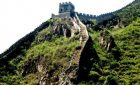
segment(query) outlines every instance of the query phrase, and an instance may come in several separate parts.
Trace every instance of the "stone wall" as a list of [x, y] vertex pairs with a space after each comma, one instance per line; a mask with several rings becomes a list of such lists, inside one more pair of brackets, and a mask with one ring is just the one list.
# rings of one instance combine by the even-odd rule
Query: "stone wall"
[[75, 6], [70, 2], [66, 2], [64, 3], [60, 3], [59, 6], [59, 15], [52, 15], [52, 18], [57, 17], [63, 18], [67, 18], [74, 17], [76, 14], [82, 22], [85, 22], [90, 21], [97, 18], [95, 17], [97, 16], [93, 15], [87, 14], [75, 12]]
[[59, 6], [59, 13], [70, 12], [74, 12], [75, 10], [75, 6], [70, 2], [66, 2], [64, 3], [60, 3]]
[[77, 16], [79, 17], [81, 21], [86, 21], [84, 22], [89, 21], [90, 21], [97, 18], [95, 17], [97, 16], [88, 14], [80, 13], [76, 12]]
[[52, 18], [58, 17], [61, 18], [70, 18], [75, 16], [75, 13], [67, 12], [63, 13], [59, 13], [59, 15], [52, 14]]

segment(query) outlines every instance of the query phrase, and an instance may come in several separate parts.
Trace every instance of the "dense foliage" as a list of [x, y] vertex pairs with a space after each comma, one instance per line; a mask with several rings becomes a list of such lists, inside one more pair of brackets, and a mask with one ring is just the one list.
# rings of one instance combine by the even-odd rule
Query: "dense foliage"
[[120, 28], [111, 30], [108, 30], [114, 38], [115, 40], [116, 45], [118, 46], [121, 53], [120, 58], [120, 60], [116, 60], [113, 56], [110, 56], [110, 52], [106, 51], [99, 43], [99, 40], [100, 32], [96, 31], [91, 32], [90, 34], [95, 43], [93, 47], [95, 48], [100, 58], [101, 59], [97, 62], [99, 63], [93, 63], [93, 69], [90, 73], [89, 76], [93, 77], [92, 79], [87, 82], [83, 82], [80, 84], [79, 85], [116, 85], [139, 85], [140, 83], [140, 78], [139, 74], [140, 72], [139, 68], [140, 64], [140, 18], [133, 22], [133, 23], [128, 26], [124, 28]]

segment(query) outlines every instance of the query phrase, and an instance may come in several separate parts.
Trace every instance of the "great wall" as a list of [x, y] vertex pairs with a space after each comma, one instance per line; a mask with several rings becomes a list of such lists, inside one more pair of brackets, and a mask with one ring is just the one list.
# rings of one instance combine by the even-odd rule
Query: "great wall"
[[70, 2], [63, 2], [65, 3], [60, 3], [59, 6], [59, 14], [57, 15], [52, 14], [52, 18], [55, 17], [66, 18], [73, 17], [77, 15], [82, 22], [85, 22], [90, 21], [97, 18], [95, 17], [97, 16], [93, 15], [82, 13], [75, 12], [75, 6]]

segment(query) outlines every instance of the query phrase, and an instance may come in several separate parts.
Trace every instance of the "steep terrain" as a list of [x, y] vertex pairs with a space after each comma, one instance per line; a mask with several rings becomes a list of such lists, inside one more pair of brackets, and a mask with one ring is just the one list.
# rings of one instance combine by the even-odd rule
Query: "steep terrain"
[[[98, 66], [96, 63], [95, 66], [96, 66], [98, 70], [95, 72], [94, 73], [98, 74], [99, 77], [96, 83], [94, 84], [99, 84], [112, 85], [116, 84], [125, 85], [139, 85], [140, 83], [140, 78], [139, 74], [140, 72], [139, 68], [140, 60], [140, 18], [137, 19], [137, 20], [132, 23], [128, 26], [124, 28], [120, 28], [111, 30], [100, 31], [102, 32], [94, 31], [90, 33], [90, 34], [95, 42], [95, 44], [93, 45], [96, 50], [100, 60]], [[93, 82], [89, 83], [87, 84], [93, 84]], [[106, 83], [108, 84], [105, 84]]]
[[[24, 47], [19, 49], [18, 45], [9, 53], [3, 53], [1, 59], [1, 67], [2, 67], [0, 72], [1, 74], [0, 78], [1, 84], [31, 84], [31, 85], [35, 84], [46, 85], [54, 84], [63, 85], [69, 84], [69, 85], [78, 83], [78, 82], [88, 78], [88, 74], [91, 68], [90, 63], [94, 63], [98, 58], [96, 52], [92, 47], [93, 42], [88, 34], [86, 26], [77, 18], [79, 17], [69, 18], [56, 18], [58, 17], [48, 20], [49, 25], [45, 28], [39, 31], [34, 35], [34, 39], [27, 44], [31, 45], [27, 48]], [[89, 56], [86, 55], [86, 53], [89, 53]], [[16, 43], [20, 44], [22, 43], [18, 42]], [[81, 74], [84, 73], [83, 77]], [[87, 68], [88, 69], [83, 69], [83, 68]]]
[[140, 17], [140, 0], [134, 0], [134, 1], [121, 9], [118, 10], [114, 12], [103, 14], [96, 17], [96, 22], [99, 24], [95, 26], [98, 26], [93, 29], [99, 30], [105, 28], [115, 28], [113, 27], [118, 28], [127, 26], [137, 19], [137, 17]]
[[140, 15], [139, 17], [140, 11], [140, 0], [136, 0], [124, 8], [114, 12], [102, 15], [97, 18], [97, 24], [93, 23], [88, 23], [84, 24], [80, 21], [78, 17], [76, 16], [69, 18], [64, 18], [54, 17], [45, 22], [32, 32], [24, 37], [18, 41], [13, 45], [6, 51], [0, 55], [0, 85], [139, 85], [140, 83]]

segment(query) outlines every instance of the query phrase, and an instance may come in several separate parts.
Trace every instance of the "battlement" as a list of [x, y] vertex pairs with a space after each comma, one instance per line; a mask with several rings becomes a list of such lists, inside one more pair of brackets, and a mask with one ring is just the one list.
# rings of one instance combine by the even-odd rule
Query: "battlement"
[[61, 2], [63, 3], [59, 3], [59, 5], [71, 5], [75, 6], [70, 2]]
[[59, 6], [59, 13], [72, 12], [76, 11], [75, 10], [75, 6], [70, 2], [66, 2], [64, 3], [60, 3]]
[[90, 21], [96, 18], [96, 16], [94, 15], [89, 14], [81, 13], [76, 12], [77, 16], [79, 17], [81, 21]]

